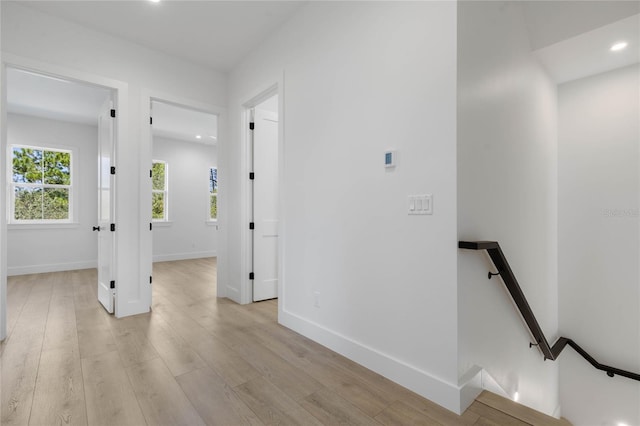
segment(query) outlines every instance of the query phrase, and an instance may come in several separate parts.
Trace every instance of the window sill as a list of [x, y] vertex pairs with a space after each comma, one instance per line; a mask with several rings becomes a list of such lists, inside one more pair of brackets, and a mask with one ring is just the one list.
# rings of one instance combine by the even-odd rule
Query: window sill
[[172, 226], [173, 222], [171, 221], [152, 221], [152, 224], [154, 228], [157, 227], [168, 227]]
[[80, 223], [76, 222], [71, 222], [67, 223], [11, 223], [7, 225], [7, 230], [30, 230], [53, 229], [72, 229], [80, 227]]
[[208, 226], [215, 226], [217, 230], [218, 222], [217, 220], [206, 220], [205, 223]]

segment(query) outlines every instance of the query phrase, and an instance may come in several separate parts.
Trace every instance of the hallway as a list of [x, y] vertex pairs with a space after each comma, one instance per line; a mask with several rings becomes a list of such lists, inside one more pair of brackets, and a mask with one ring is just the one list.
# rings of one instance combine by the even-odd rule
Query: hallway
[[242, 306], [216, 296], [214, 283], [216, 279], [215, 258], [158, 263], [154, 265], [154, 303], [152, 313], [117, 320], [106, 313], [96, 300], [95, 269], [13, 277], [9, 281], [9, 337], [2, 345], [2, 425], [105, 424], [118, 425], [277, 424], [326, 425], [345, 424], [496, 425], [563, 424], [519, 406], [521, 421], [491, 407], [491, 398], [484, 394], [484, 404], [477, 401], [460, 417], [276, 323], [277, 307], [275, 300]]

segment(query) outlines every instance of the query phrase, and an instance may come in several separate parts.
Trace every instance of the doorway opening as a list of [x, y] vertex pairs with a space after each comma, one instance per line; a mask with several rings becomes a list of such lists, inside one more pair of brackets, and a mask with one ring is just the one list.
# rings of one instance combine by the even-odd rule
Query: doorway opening
[[[218, 118], [216, 114], [153, 98], [150, 103], [151, 113], [151, 189], [150, 200], [152, 239], [151, 245], [152, 259], [152, 282], [161, 280], [167, 265], [158, 262], [197, 260], [198, 268], [209, 267], [216, 272], [218, 243]], [[213, 282], [205, 283], [212, 290], [216, 290], [217, 281], [214, 277]], [[217, 276], [213, 272], [210, 277]]]
[[[7, 229], [6, 274], [11, 276], [86, 269], [97, 269], [97, 297], [108, 312], [113, 313], [115, 306], [115, 253], [114, 234], [110, 231], [114, 216], [115, 178], [113, 172], [116, 132], [115, 89], [81, 80], [57, 76], [12, 65], [5, 65], [6, 92], [6, 110], [3, 140], [3, 167], [7, 167], [6, 204]], [[7, 313], [7, 328], [10, 333], [16, 307], [4, 305], [3, 313]]]
[[278, 298], [279, 260], [279, 144], [278, 95], [272, 94], [249, 108], [247, 112], [249, 120], [249, 146], [250, 188], [249, 192], [250, 218], [250, 278], [253, 284], [252, 289], [252, 301], [256, 302], [271, 299]]

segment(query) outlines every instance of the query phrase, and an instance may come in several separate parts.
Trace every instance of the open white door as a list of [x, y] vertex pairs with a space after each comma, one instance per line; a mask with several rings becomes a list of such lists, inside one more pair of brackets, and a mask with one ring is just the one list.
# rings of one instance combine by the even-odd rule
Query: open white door
[[278, 128], [278, 120], [277, 113], [256, 109], [254, 113], [253, 152], [254, 173], [255, 171], [253, 204], [254, 212], [253, 251], [253, 268], [254, 272], [253, 299], [255, 301], [277, 298], [278, 270]]
[[98, 300], [110, 314], [114, 312], [115, 283], [114, 268], [114, 229], [112, 225], [114, 217], [114, 178], [115, 170], [111, 168], [114, 155], [114, 120], [115, 112], [112, 108], [112, 103], [110, 99], [102, 106], [98, 122], [98, 223], [94, 230], [98, 231]]

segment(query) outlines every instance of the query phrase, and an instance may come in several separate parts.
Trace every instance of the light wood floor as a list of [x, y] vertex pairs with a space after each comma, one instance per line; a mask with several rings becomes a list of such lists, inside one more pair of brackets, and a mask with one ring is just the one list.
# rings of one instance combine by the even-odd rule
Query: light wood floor
[[297, 424], [304, 425], [498, 425], [565, 424], [485, 393], [460, 417], [276, 323], [277, 301], [269, 301], [243, 306], [215, 297], [216, 264], [214, 258], [154, 264], [154, 312], [118, 320], [106, 313], [96, 300], [96, 270], [88, 270], [10, 277], [8, 284], [8, 339], [1, 344], [1, 425], [199, 425], [206, 424], [229, 425]]

